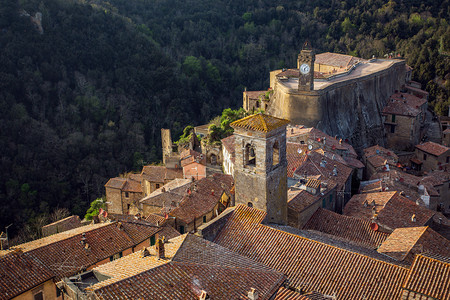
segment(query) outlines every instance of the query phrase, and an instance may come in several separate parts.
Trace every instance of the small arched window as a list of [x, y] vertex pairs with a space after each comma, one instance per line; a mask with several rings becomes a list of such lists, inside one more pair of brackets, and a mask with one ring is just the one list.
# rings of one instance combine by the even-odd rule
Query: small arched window
[[248, 207], [252, 208], [253, 206], [252, 202], [248, 202], [247, 206], [248, 204]]
[[249, 144], [248, 143], [245, 147], [245, 155], [244, 157], [246, 166], [256, 166], [256, 157], [255, 148], [253, 145]]
[[276, 141], [273, 146], [272, 153], [272, 161], [274, 166], [279, 164], [279, 159], [280, 161], [279, 154], [279, 146], [278, 141]]

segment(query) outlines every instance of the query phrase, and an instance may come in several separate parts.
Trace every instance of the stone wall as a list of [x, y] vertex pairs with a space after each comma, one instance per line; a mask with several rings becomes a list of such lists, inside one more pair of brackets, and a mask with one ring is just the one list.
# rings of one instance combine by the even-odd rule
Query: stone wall
[[219, 233], [234, 211], [234, 207], [226, 210], [216, 218], [198, 227], [197, 235], [209, 241], [213, 241], [217, 235]]
[[61, 232], [65, 231], [82, 226], [80, 218], [76, 215], [72, 215], [74, 216], [71, 216], [53, 223], [46, 225], [42, 227], [42, 233], [44, 237]]
[[355, 78], [334, 83], [322, 89], [306, 92], [299, 92], [275, 81], [274, 92], [268, 112], [271, 115], [289, 120], [294, 124], [300, 124], [310, 127], [314, 126], [330, 135], [348, 139], [358, 153], [364, 148], [376, 144], [384, 145], [384, 128], [381, 113], [390, 96], [405, 83], [405, 61], [400, 60], [392, 62], [391, 66], [383, 70]]

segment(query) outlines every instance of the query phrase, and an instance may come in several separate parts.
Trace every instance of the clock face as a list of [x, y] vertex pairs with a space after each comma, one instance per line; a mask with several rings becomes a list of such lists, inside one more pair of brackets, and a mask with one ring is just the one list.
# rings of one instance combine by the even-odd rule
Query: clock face
[[300, 67], [300, 72], [303, 74], [308, 74], [310, 71], [310, 66], [307, 64], [302, 64]]

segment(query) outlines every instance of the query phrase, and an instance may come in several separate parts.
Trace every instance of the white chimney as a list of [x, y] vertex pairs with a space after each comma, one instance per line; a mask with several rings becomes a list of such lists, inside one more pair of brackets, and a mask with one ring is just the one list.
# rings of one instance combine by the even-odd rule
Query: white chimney
[[206, 291], [202, 290], [200, 296], [199, 295], [199, 300], [205, 300], [210, 299], [210, 298]]
[[256, 300], [260, 297], [258, 297], [258, 293], [255, 288], [251, 288], [251, 289], [248, 293], [248, 298], [251, 300]]

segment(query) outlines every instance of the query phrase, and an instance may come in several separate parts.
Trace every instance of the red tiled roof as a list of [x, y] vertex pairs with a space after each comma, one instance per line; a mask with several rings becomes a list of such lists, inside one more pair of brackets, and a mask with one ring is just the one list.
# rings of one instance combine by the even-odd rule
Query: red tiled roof
[[143, 192], [142, 187], [140, 181], [139, 182], [131, 179], [129, 178], [127, 178], [127, 179], [124, 186], [123, 185], [122, 191], [137, 193], [141, 193]]
[[312, 194], [305, 190], [294, 190], [292, 189], [288, 190], [288, 208], [296, 212], [301, 212], [324, 197], [328, 197], [327, 194], [336, 187], [336, 183], [330, 181], [326, 181], [327, 185], [327, 189], [323, 195], [319, 192], [315, 195]]
[[392, 99], [387, 102], [387, 103], [382, 112], [384, 114], [393, 114], [398, 115], [415, 117], [420, 113], [420, 109], [419, 109], [414, 106], [412, 106], [405, 101], [401, 101]]
[[206, 158], [203, 154], [193, 150], [189, 149], [185, 149], [185, 150], [181, 152], [181, 166], [183, 167], [192, 163], [196, 162], [201, 164], [206, 165]]
[[444, 130], [443, 133], [445, 134], [449, 134], [450, 132], [450, 128], [448, 128]]
[[[372, 219], [372, 202], [374, 202], [377, 215], [376, 222], [390, 230], [403, 227], [410, 227], [423, 226], [434, 216], [435, 212], [424, 207], [420, 206], [404, 197], [397, 192], [386, 192], [359, 194], [353, 196], [344, 208], [344, 215], [370, 220]], [[415, 221], [411, 220], [414, 215], [415, 217]], [[368, 205], [364, 205], [365, 201]]]
[[161, 225], [167, 220], [162, 216], [156, 214], [150, 213], [145, 220], [151, 224], [153, 225], [157, 225], [159, 223]]
[[190, 185], [191, 185], [192, 181], [191, 179], [181, 179], [177, 178], [169, 182], [162, 187], [156, 190], [146, 197], [140, 200], [140, 203], [148, 205], [158, 206], [161, 207], [173, 204], [175, 205], [181, 201]]
[[398, 228], [394, 230], [378, 249], [378, 252], [383, 253], [397, 260], [406, 260], [412, 263], [415, 254], [426, 253], [430, 253], [435, 255], [439, 255], [450, 258], [450, 241], [445, 238], [427, 226], [421, 227]]
[[328, 300], [331, 298], [316, 292], [314, 292], [303, 294], [287, 289], [283, 287], [281, 287], [278, 291], [274, 300]]
[[[38, 259], [52, 271], [58, 281], [62, 278], [70, 276], [79, 272], [96, 263], [124, 250], [132, 247], [139, 243], [143, 240], [158, 232], [161, 228], [144, 226], [139, 224], [134, 224], [126, 222], [121, 223], [99, 224], [95, 226], [90, 230], [89, 225], [50, 236], [46, 238], [15, 246], [14, 248], [23, 249], [24, 252], [29, 253]], [[82, 243], [83, 231], [85, 234], [85, 239], [86, 245]]]
[[371, 227], [372, 222], [335, 213], [325, 209], [319, 208], [304, 226], [303, 229], [308, 230], [314, 230], [340, 237], [364, 246], [366, 247], [376, 249], [388, 236], [388, 234], [378, 231], [373, 230]]
[[258, 131], [266, 133], [276, 129], [283, 126], [286, 126], [290, 121], [265, 114], [261, 113], [251, 115], [238, 120], [231, 123], [230, 126], [234, 128], [242, 128], [247, 130]]
[[426, 152], [435, 156], [440, 156], [448, 151], [450, 148], [446, 147], [446, 146], [429, 141], [429, 142], [424, 143], [422, 144], [416, 145], [416, 148], [422, 151]]
[[428, 92], [418, 88], [408, 85], [406, 85], [405, 88], [410, 91], [413, 92], [417, 92], [415, 93], [419, 94], [426, 96], [430, 94]]
[[244, 94], [248, 96], [249, 100], [250, 99], [258, 100], [262, 94], [264, 96], [267, 91], [265, 90], [263, 91], [244, 91]]
[[151, 182], [163, 182], [172, 180], [176, 178], [183, 178], [183, 173], [182, 169], [173, 169], [167, 168], [164, 166], [155, 166], [147, 165], [149, 166], [144, 166], [141, 174], [143, 178]]
[[392, 151], [378, 145], [377, 145], [370, 147], [363, 150], [365, 156], [367, 160], [372, 166], [376, 168], [384, 166], [386, 162], [391, 165], [396, 166], [398, 162], [398, 156]]
[[4, 255], [0, 255], [0, 300], [11, 299], [53, 278], [54, 276], [52, 272], [44, 265], [40, 263], [37, 259], [28, 253], [23, 253], [19, 251], [13, 251]]
[[289, 178], [293, 178], [295, 170], [302, 164], [304, 163], [307, 157], [306, 153], [308, 148], [306, 144], [302, 144], [286, 142], [286, 156], [288, 165], [287, 166], [287, 175]]
[[423, 98], [420, 98], [411, 94], [403, 93], [396, 93], [392, 95], [391, 94], [391, 98], [396, 100], [399, 101], [406, 101], [406, 103], [410, 106], [415, 108], [419, 108], [426, 103], [427, 103], [427, 100]]
[[121, 178], [117, 177], [115, 178], [111, 178], [105, 185], [105, 187], [117, 189], [122, 189], [126, 182], [126, 178]]
[[[179, 204], [179, 206], [170, 212], [170, 216], [172, 216], [183, 221], [188, 224], [207, 213], [212, 211], [214, 207], [218, 204], [223, 193], [227, 190], [231, 189], [233, 180], [232, 176], [218, 173], [214, 173], [212, 177], [206, 177], [191, 184], [191, 194], [185, 195]], [[198, 187], [194, 188], [195, 184]]]
[[351, 167], [355, 168], [360, 169], [365, 167], [363, 163], [359, 160], [355, 158], [348, 156], [346, 157], [344, 157], [344, 159], [350, 167]]
[[288, 69], [286, 70], [281, 72], [277, 74], [277, 77], [299, 77], [299, 69]]
[[265, 217], [265, 213], [256, 209], [238, 205], [216, 238], [214, 242], [229, 249], [256, 261], [264, 264], [287, 275], [290, 286], [307, 291], [317, 291], [323, 294], [331, 295], [336, 292], [337, 299], [360, 299], [364, 297], [368, 299], [399, 299], [401, 292], [401, 285], [407, 273], [408, 269], [362, 255], [308, 239], [260, 224]]
[[139, 274], [100, 288], [93, 291], [99, 299], [135, 298], [150, 299], [198, 299], [202, 290], [206, 291], [211, 299], [240, 299], [246, 297], [251, 288], [255, 288], [259, 295], [260, 299], [269, 299], [279, 288], [285, 280], [285, 276], [260, 264], [220, 246], [193, 235], [187, 235], [185, 239], [170, 262]]
[[[316, 176], [320, 175], [322, 180], [331, 180], [337, 183], [338, 189], [342, 189], [354, 170], [346, 165], [333, 160], [329, 159], [322, 155], [316, 152], [308, 152], [306, 161], [300, 165], [294, 173], [295, 177], [303, 177], [306, 171], [306, 176]], [[335, 176], [333, 171], [335, 166], [337, 170], [337, 175]], [[324, 165], [320, 165], [323, 159], [326, 163]]]
[[417, 255], [403, 286], [406, 297], [410, 293], [416, 293], [437, 299], [444, 300], [450, 300], [450, 265], [449, 261], [446, 262], [422, 255]]
[[363, 59], [355, 57], [348, 55], [346, 55], [335, 53], [326, 52], [326, 53], [317, 54], [315, 57], [315, 63], [317, 64], [321, 64], [330, 66], [334, 66], [340, 68], [347, 68], [360, 61], [363, 61]]

